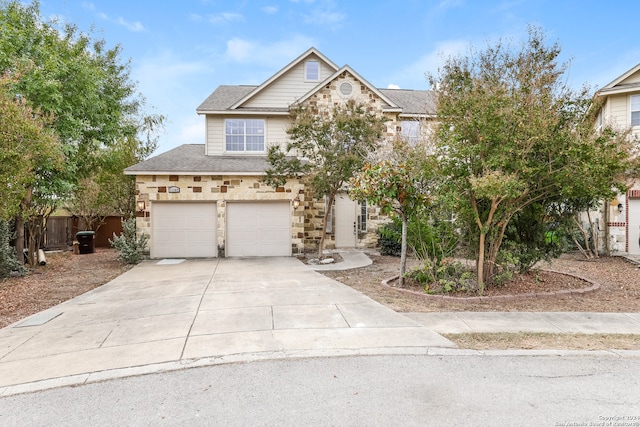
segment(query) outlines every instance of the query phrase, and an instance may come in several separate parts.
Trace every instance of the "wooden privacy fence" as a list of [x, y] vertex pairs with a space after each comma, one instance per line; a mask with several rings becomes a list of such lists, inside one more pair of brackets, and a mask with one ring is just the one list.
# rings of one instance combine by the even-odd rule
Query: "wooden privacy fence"
[[[53, 250], [66, 249], [72, 246], [74, 240], [76, 240], [76, 234], [79, 230], [78, 224], [79, 220], [77, 217], [59, 216], [47, 218], [46, 230], [43, 245], [46, 250]], [[113, 234], [119, 235], [122, 231], [122, 225], [121, 218], [116, 216], [106, 217], [104, 224], [98, 230], [94, 238], [94, 247], [110, 247], [109, 239], [113, 239]]]

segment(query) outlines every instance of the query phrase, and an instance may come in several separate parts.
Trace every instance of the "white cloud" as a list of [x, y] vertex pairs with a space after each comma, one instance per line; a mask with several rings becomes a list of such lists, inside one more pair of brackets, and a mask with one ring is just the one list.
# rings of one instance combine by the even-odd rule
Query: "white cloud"
[[82, 8], [86, 10], [93, 11], [95, 10], [95, 4], [88, 2], [82, 2], [81, 5]]
[[192, 13], [188, 15], [189, 19], [195, 22], [200, 22], [204, 19], [201, 15], [194, 13]]
[[286, 64], [308, 48], [314, 45], [313, 39], [301, 35], [297, 35], [290, 39], [269, 43], [236, 38], [232, 39], [227, 42], [227, 48], [224, 56], [227, 61], [248, 64], [256, 64], [269, 67]]
[[387, 87], [387, 89], [400, 89], [400, 86], [395, 84], [389, 84]]
[[262, 8], [262, 10], [263, 12], [270, 15], [274, 14], [278, 12], [278, 7], [274, 6], [266, 6]]
[[346, 19], [345, 15], [341, 13], [328, 10], [315, 9], [309, 14], [304, 15], [304, 22], [310, 24], [320, 25], [327, 26], [325, 25], [331, 26], [335, 28], [339, 27], [342, 22]]
[[451, 40], [438, 43], [434, 50], [420, 57], [415, 61], [392, 75], [389, 80], [396, 82], [402, 82], [402, 86], [407, 88], [422, 89], [427, 85], [426, 73], [436, 74], [444, 59], [451, 56], [455, 56], [463, 53], [469, 48], [469, 42], [460, 40]]
[[138, 21], [133, 22], [129, 22], [125, 21], [122, 17], [118, 17], [114, 22], [124, 27], [128, 30], [134, 32], [143, 32], [146, 30], [143, 24]]
[[175, 127], [177, 130], [177, 135], [172, 139], [178, 144], [188, 144], [205, 143], [205, 129], [204, 118], [195, 114], [189, 114], [189, 116], [181, 117], [175, 123]]
[[[138, 21], [132, 22], [127, 21], [121, 17], [116, 18], [118, 19], [113, 19], [103, 12], [98, 11], [96, 14], [99, 18], [116, 24], [122, 26], [128, 30], [134, 32], [143, 32], [147, 30], [142, 23]], [[88, 10], [94, 11], [96, 6], [92, 3], [82, 3], [82, 7]]]
[[223, 24], [233, 22], [242, 21], [244, 20], [244, 16], [238, 13], [232, 12], [223, 12], [213, 15], [208, 15], [208, 19], [210, 23], [218, 25], [219, 24]]

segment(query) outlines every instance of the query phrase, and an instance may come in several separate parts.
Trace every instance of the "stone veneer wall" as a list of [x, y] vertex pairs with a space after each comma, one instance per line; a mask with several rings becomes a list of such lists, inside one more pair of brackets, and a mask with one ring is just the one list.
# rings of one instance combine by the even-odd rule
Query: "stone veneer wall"
[[[225, 221], [226, 201], [292, 201], [297, 196], [302, 203], [294, 212], [292, 207], [291, 225], [292, 243], [292, 255], [298, 255], [304, 253], [304, 235], [305, 231], [304, 220], [304, 185], [297, 179], [290, 180], [282, 187], [276, 189], [261, 182], [261, 176], [214, 175], [138, 175], [136, 179], [137, 200], [144, 200], [146, 206], [145, 213], [138, 213], [137, 226], [139, 232], [143, 232], [151, 236], [151, 219], [154, 201], [215, 201], [217, 205], [217, 240], [220, 256], [224, 256], [225, 234], [226, 226]], [[169, 193], [169, 187], [175, 187], [180, 189], [180, 193]]]
[[[383, 113], [384, 102], [371, 90], [354, 77], [351, 73], [345, 71], [322, 89], [305, 101], [305, 105], [321, 112], [330, 112], [335, 106], [347, 103], [352, 100], [365, 106], [368, 111], [386, 119], [386, 129], [383, 135], [383, 145], [377, 153], [381, 158], [386, 158], [385, 153], [390, 152], [393, 140], [399, 135], [400, 123], [396, 114]], [[307, 200], [311, 200], [305, 207], [305, 248], [309, 250], [316, 249], [319, 241], [322, 228], [322, 221], [326, 205], [323, 197], [319, 200], [313, 200], [314, 195], [307, 193]], [[383, 224], [389, 221], [388, 217], [381, 214], [379, 206], [367, 206], [367, 231], [359, 233], [357, 241], [358, 247], [369, 248], [377, 247], [378, 242], [377, 230]], [[353, 91], [349, 96], [341, 95], [339, 88], [344, 81], [351, 84]], [[335, 237], [332, 232], [326, 235], [325, 248], [335, 248]], [[335, 224], [332, 224], [331, 230], [335, 230]], [[335, 222], [335, 215], [330, 216]]]

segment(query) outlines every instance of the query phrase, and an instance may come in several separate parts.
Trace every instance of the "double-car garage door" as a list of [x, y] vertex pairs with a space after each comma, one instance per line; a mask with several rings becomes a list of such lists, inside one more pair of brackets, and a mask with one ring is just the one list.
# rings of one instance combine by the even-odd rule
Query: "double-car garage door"
[[[217, 210], [215, 202], [190, 203], [186, 202], [154, 202], [152, 210], [152, 229], [151, 254], [152, 258], [214, 257], [218, 255], [217, 240]], [[291, 256], [290, 206], [288, 202], [226, 202], [226, 231], [225, 236], [226, 256]]]

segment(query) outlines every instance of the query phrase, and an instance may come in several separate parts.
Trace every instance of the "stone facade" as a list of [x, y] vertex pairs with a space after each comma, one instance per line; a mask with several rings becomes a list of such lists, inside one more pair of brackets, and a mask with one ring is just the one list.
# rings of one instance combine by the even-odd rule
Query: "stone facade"
[[[153, 213], [153, 201], [189, 201], [194, 202], [203, 201], [216, 202], [217, 208], [217, 243], [222, 256], [224, 253], [226, 223], [225, 225], [226, 201], [293, 201], [296, 197], [300, 200], [304, 201], [304, 185], [298, 180], [290, 180], [282, 187], [275, 189], [261, 182], [260, 177], [254, 176], [218, 175], [138, 175], [136, 179], [136, 189], [138, 201], [145, 201], [145, 211], [139, 214], [137, 220], [138, 230], [151, 236], [151, 217]], [[297, 209], [292, 208], [291, 225], [292, 253], [296, 255], [304, 253], [303, 237], [304, 233], [304, 207], [301, 203]]]
[[[309, 188], [305, 186], [303, 179], [291, 179], [282, 187], [276, 189], [263, 183], [259, 176], [217, 175], [137, 175], [136, 180], [137, 201], [145, 201], [145, 210], [138, 213], [137, 222], [138, 231], [145, 233], [151, 237], [151, 220], [153, 213], [153, 202], [160, 201], [202, 202], [216, 202], [217, 212], [217, 243], [219, 250], [219, 256], [224, 256], [226, 222], [226, 201], [292, 201], [297, 198], [300, 202], [299, 207], [295, 209], [292, 203], [291, 229], [292, 255], [298, 256], [317, 250], [322, 230], [322, 223], [326, 205], [324, 200], [315, 200]], [[388, 220], [380, 215], [379, 208], [370, 205], [367, 210], [367, 231], [358, 234], [358, 247], [371, 248], [377, 245], [377, 227]], [[325, 248], [335, 248], [334, 235], [328, 232], [325, 244]]]
[[[138, 231], [151, 236], [151, 222], [153, 215], [153, 203], [170, 201], [193, 202], [216, 202], [217, 212], [217, 242], [220, 256], [224, 256], [226, 229], [226, 201], [292, 201], [297, 198], [301, 203], [295, 210], [292, 202], [291, 229], [291, 252], [295, 257], [317, 250], [322, 231], [322, 222], [326, 206], [324, 199], [315, 200], [309, 188], [304, 184], [304, 180], [291, 179], [282, 187], [275, 189], [263, 183], [259, 176], [207, 175], [137, 175], [136, 180], [137, 201], [145, 201], [145, 211], [138, 214], [137, 223]], [[388, 221], [377, 206], [367, 206], [367, 231], [358, 234], [357, 245], [363, 248], [373, 248], [378, 244], [377, 230], [380, 225]], [[331, 233], [327, 233], [325, 248], [335, 248], [335, 236]], [[331, 229], [335, 229], [333, 223]]]

